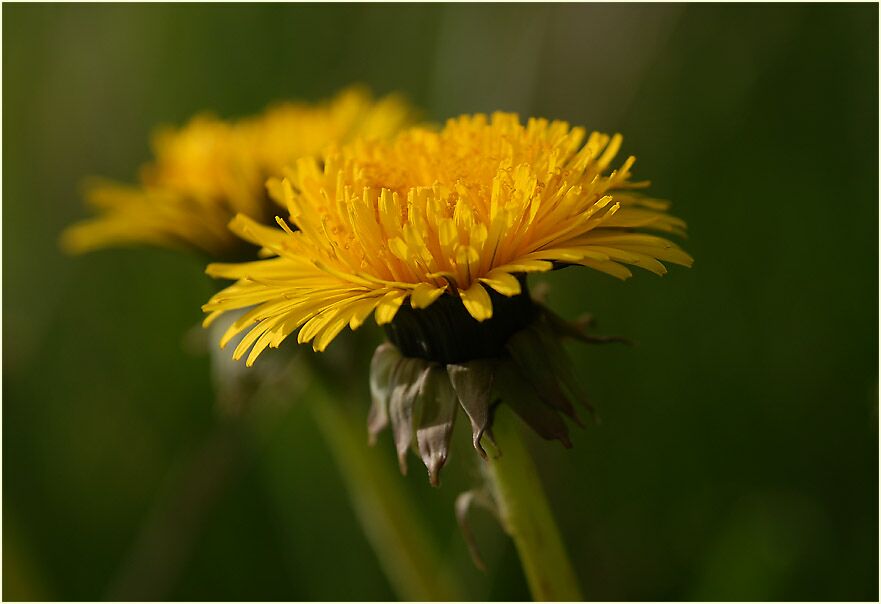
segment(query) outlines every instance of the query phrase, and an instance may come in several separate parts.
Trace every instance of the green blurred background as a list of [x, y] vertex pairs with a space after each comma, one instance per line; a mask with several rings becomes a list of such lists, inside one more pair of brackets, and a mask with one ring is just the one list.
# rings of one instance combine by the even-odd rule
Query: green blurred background
[[[625, 133], [625, 152], [638, 155], [637, 169], [689, 224], [693, 270], [675, 269], [662, 280], [644, 272], [625, 283], [584, 270], [552, 275], [551, 305], [569, 317], [589, 309], [605, 333], [623, 333], [639, 341], [638, 347], [572, 348], [604, 422], [574, 433], [574, 450], [530, 440], [588, 599], [728, 599], [875, 600], [878, 596], [878, 5], [3, 5], [3, 13], [3, 599], [390, 599], [395, 597], [356, 522], [339, 478], [305, 404], [277, 405], [247, 425], [231, 428], [214, 409], [207, 356], [190, 353], [186, 336], [214, 287], [197, 260], [162, 250], [112, 250], [74, 259], [60, 254], [56, 238], [63, 227], [86, 214], [77, 190], [82, 177], [97, 174], [129, 181], [149, 155], [148, 134], [159, 123], [180, 123], [205, 108], [230, 117], [255, 112], [274, 99], [325, 97], [351, 82], [364, 82], [380, 93], [400, 89], [437, 121], [460, 112], [513, 110]], [[401, 479], [425, 513], [468, 595], [476, 599], [523, 599], [529, 597], [513, 547], [486, 515], [474, 518], [492, 572], [474, 570], [452, 515], [455, 496], [473, 484], [473, 452], [456, 448], [439, 491], [429, 487], [422, 471]], [[378, 445], [394, 465], [393, 447], [387, 436]], [[347, 376], [362, 383], [367, 408], [366, 374]]]

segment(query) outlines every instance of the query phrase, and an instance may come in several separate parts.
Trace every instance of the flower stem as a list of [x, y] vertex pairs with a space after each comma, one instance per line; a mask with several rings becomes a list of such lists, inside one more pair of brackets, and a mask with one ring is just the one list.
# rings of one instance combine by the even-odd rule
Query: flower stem
[[384, 458], [379, 451], [368, 447], [364, 420], [348, 409], [345, 403], [332, 396], [317, 377], [308, 396], [311, 409], [338, 467], [361, 525], [383, 569], [393, 588], [401, 599], [412, 601], [445, 600], [454, 601], [464, 598], [457, 588], [458, 584], [450, 575], [411, 498], [402, 488], [402, 479], [391, 470], [398, 466]]
[[580, 601], [582, 598], [578, 582], [551, 511], [534, 464], [518, 432], [516, 421], [508, 409], [501, 407], [496, 410], [492, 433], [499, 448], [484, 467], [505, 529], [513, 539], [534, 601]]

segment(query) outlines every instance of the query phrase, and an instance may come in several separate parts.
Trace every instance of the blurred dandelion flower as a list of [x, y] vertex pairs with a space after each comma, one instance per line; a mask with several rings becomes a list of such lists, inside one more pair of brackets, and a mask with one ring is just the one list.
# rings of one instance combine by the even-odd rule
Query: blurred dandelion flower
[[165, 128], [158, 131], [152, 141], [154, 160], [140, 169], [140, 184], [134, 186], [99, 180], [87, 184], [85, 194], [88, 203], [98, 211], [98, 215], [69, 228], [62, 234], [62, 246], [75, 254], [124, 244], [143, 244], [200, 251], [215, 259], [244, 257], [243, 242], [228, 231], [227, 222], [238, 213], [260, 221], [270, 220], [278, 209], [265, 193], [265, 180], [300, 157], [318, 154], [329, 143], [346, 141], [355, 137], [378, 138], [388, 137], [412, 121], [412, 109], [398, 97], [391, 96], [375, 101], [364, 89], [350, 88], [328, 101], [316, 104], [290, 102], [271, 106], [261, 115], [236, 121], [225, 121], [206, 114], [196, 116], [181, 128]]
[[282, 180], [270, 180], [270, 195], [286, 204], [295, 230], [279, 217], [280, 229], [268, 228], [241, 214], [234, 219], [231, 229], [275, 258], [240, 264], [211, 264], [208, 274], [238, 281], [217, 294], [204, 307], [207, 325], [224, 312], [254, 306], [226, 331], [221, 346], [248, 329], [233, 354], [251, 364], [266, 347], [276, 347], [298, 328], [298, 341], [323, 351], [346, 326], [356, 330], [372, 312], [391, 340], [376, 351], [371, 372], [372, 408], [368, 424], [372, 435], [391, 422], [403, 470], [406, 450], [414, 445], [428, 467], [433, 483], [444, 462], [457, 406], [461, 406], [471, 421], [475, 448], [482, 452], [480, 438], [491, 426], [491, 404], [500, 397], [543, 436], [569, 442], [559, 411], [576, 418], [570, 399], [580, 398], [559, 341], [562, 335], [584, 336], [578, 329], [556, 317], [529, 297], [524, 275], [577, 264], [624, 279], [632, 275], [627, 264], [664, 275], [666, 262], [690, 266], [692, 259], [669, 239], [646, 231], [684, 235], [685, 222], [666, 213], [667, 203], [638, 193], [649, 184], [631, 180], [632, 156], [612, 172], [608, 171], [623, 139], [536, 118], [523, 125], [515, 114], [496, 113], [452, 118], [441, 131], [413, 127], [389, 141], [361, 141], [326, 152], [325, 160], [300, 159]]

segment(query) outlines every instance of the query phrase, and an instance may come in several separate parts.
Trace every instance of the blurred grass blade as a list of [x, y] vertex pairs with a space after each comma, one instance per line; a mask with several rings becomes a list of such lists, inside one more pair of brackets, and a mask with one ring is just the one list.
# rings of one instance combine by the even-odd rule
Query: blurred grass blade
[[392, 586], [402, 600], [417, 601], [454, 601], [463, 599], [463, 594], [458, 593], [458, 585], [449, 574], [434, 542], [424, 525], [420, 513], [409, 496], [402, 488], [402, 481], [378, 450], [368, 447], [363, 418], [346, 408], [347, 400], [337, 400], [319, 380], [314, 380], [312, 389], [305, 397], [340, 471], [358, 519]]

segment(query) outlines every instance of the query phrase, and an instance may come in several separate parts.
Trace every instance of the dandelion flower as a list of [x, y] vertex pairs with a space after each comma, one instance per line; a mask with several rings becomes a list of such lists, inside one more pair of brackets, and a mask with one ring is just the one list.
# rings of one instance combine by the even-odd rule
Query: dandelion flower
[[205, 304], [208, 324], [225, 311], [253, 307], [229, 328], [220, 345], [247, 330], [233, 354], [251, 364], [268, 347], [277, 347], [297, 329], [297, 340], [321, 352], [345, 328], [357, 329], [372, 313], [391, 341], [378, 348], [371, 372], [371, 434], [391, 422], [402, 463], [410, 445], [417, 448], [435, 480], [445, 458], [456, 407], [461, 406], [471, 421], [475, 448], [491, 423], [490, 404], [499, 396], [544, 436], [568, 441], [558, 410], [576, 418], [569, 399], [579, 398], [558, 339], [581, 332], [548, 312], [528, 295], [525, 275], [575, 264], [623, 279], [631, 276], [629, 265], [664, 275], [664, 262], [690, 266], [691, 258], [664, 235], [684, 235], [685, 223], [667, 213], [667, 203], [639, 193], [648, 183], [631, 180], [632, 157], [610, 170], [623, 138], [571, 127], [565, 122], [531, 118], [525, 125], [513, 113], [452, 118], [439, 132], [417, 126], [388, 141], [363, 140], [327, 151], [323, 160], [301, 158], [283, 179], [269, 181], [270, 194], [288, 207], [290, 224], [279, 217], [279, 228], [268, 228], [241, 214], [230, 224], [232, 231], [275, 257], [242, 264], [211, 264], [207, 273], [236, 281]]
[[388, 137], [412, 121], [412, 112], [406, 103], [393, 95], [375, 102], [363, 89], [351, 87], [331, 100], [317, 104], [288, 102], [272, 106], [261, 115], [236, 121], [225, 121], [206, 114], [196, 116], [181, 128], [163, 128], [156, 133], [152, 142], [154, 160], [140, 170], [139, 184], [134, 186], [99, 180], [88, 183], [85, 192], [86, 199], [98, 212], [97, 216], [70, 227], [62, 236], [62, 245], [71, 252], [79, 253], [105, 247], [129, 244], [146, 244], [164, 247], [194, 249], [216, 259], [242, 256], [242, 241], [229, 232], [226, 225], [235, 214], [243, 214], [257, 221], [270, 220], [279, 209], [265, 194], [265, 180], [302, 156], [315, 155], [330, 143], [347, 141], [355, 137], [378, 138]]

